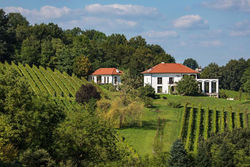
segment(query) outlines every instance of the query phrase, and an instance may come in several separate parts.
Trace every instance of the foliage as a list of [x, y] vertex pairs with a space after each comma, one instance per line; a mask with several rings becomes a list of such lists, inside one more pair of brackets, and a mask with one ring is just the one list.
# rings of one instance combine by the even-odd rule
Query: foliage
[[193, 96], [198, 95], [198, 89], [199, 91], [198, 84], [198, 83], [193, 77], [189, 76], [185, 76], [187, 77], [183, 77], [182, 80], [177, 83], [177, 91], [180, 95], [184, 95]]
[[222, 75], [222, 77], [220, 81], [220, 86], [224, 89], [226, 89], [238, 91], [243, 83], [240, 82], [242, 77], [245, 70], [248, 66], [247, 60], [246, 62], [242, 57], [241, 59], [237, 60], [230, 60], [225, 66], [221, 67]]
[[219, 79], [221, 75], [220, 67], [215, 63], [210, 63], [209, 65], [205, 67], [201, 73], [201, 76], [199, 77], [203, 78], [214, 79]]
[[189, 59], [185, 59], [183, 63], [183, 65], [184, 65], [194, 70], [197, 68], [198, 68], [198, 64], [197, 61], [191, 58], [187, 58]]
[[134, 101], [123, 101], [123, 99], [119, 98], [117, 98], [112, 101], [110, 109], [107, 113], [105, 117], [110, 121], [115, 128], [120, 128], [126, 126], [132, 126], [134, 125], [141, 126], [141, 121], [142, 111], [143, 107], [141, 103]]
[[169, 165], [169, 166], [176, 167], [187, 167], [191, 166], [192, 161], [191, 160], [186, 151], [184, 147], [184, 145], [181, 140], [177, 139], [174, 143], [170, 151]]
[[[55, 104], [50, 98], [44, 97], [37, 97], [30, 89], [24, 78], [20, 77], [18, 73], [13, 69], [6, 70], [5, 67], [0, 69], [0, 93], [1, 91], [0, 104], [1, 108], [0, 113], [0, 127], [1, 131], [0, 138], [0, 154], [5, 154], [1, 156], [2, 161], [3, 160], [8, 158], [13, 160], [13, 155], [18, 154], [22, 152], [28, 148], [37, 148], [37, 147], [49, 150], [51, 149], [53, 141], [53, 131], [57, 126], [65, 117], [64, 111], [60, 106]], [[8, 152], [6, 155], [6, 149], [8, 148]]]
[[20, 160], [20, 161], [24, 167], [42, 167], [40, 166], [49, 167], [54, 167], [56, 165], [52, 158], [51, 158], [49, 154], [46, 150], [42, 149], [34, 150], [28, 149], [21, 155]]
[[201, 123], [202, 109], [201, 105], [200, 104], [198, 110], [197, 114], [196, 123], [195, 127], [196, 127], [195, 133], [194, 146], [194, 153], [197, 154], [198, 152], [198, 142], [201, 135], [200, 133], [201, 129]]
[[140, 87], [139, 90], [139, 97], [143, 98], [147, 96], [148, 97], [154, 98], [155, 96], [155, 92], [154, 88], [150, 85], [145, 85], [144, 87]]
[[249, 164], [250, 157], [249, 155], [250, 133], [249, 129], [241, 129], [239, 130], [234, 130], [231, 132], [226, 132], [212, 137], [205, 141], [201, 141], [198, 153], [197, 162], [196, 166], [247, 166], [247, 164]]
[[76, 93], [76, 102], [81, 103], [79, 104], [87, 103], [90, 99], [94, 98], [92, 99], [98, 99], [96, 100], [100, 99], [100, 94], [97, 90], [95, 86], [91, 84], [85, 84], [87, 85], [82, 85], [78, 91]]
[[185, 149], [188, 151], [192, 150], [191, 149], [192, 142], [193, 132], [194, 115], [194, 105], [192, 105], [189, 116], [188, 126], [187, 131], [187, 135], [185, 145]]
[[107, 162], [121, 161], [126, 158], [130, 156], [131, 150], [129, 150], [119, 137], [116, 133], [114, 129], [110, 128], [102, 119], [97, 117], [98, 116], [88, 114], [88, 112], [82, 112], [80, 110], [74, 113], [69, 113], [66, 120], [60, 125], [56, 131], [56, 139], [57, 139], [55, 151], [58, 150], [56, 153], [57, 159], [61, 161], [70, 160], [78, 166], [92, 166], [96, 165], [100, 163]]
[[250, 61], [248, 61], [248, 66], [243, 74], [241, 79], [242, 87], [244, 91], [249, 93], [250, 95]]

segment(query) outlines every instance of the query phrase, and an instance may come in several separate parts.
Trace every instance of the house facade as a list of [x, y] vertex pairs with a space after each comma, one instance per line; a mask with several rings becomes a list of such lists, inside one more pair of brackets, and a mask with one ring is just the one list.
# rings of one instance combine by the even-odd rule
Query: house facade
[[111, 84], [115, 86], [122, 84], [121, 83], [121, 78], [120, 76], [122, 73], [123, 72], [115, 68], [100, 68], [95, 71], [95, 72], [90, 75], [88, 80], [91, 81], [92, 81], [98, 84]]
[[219, 87], [219, 83], [218, 79], [197, 79], [197, 74], [200, 73], [196, 71], [191, 69], [184, 65], [176, 63], [165, 63], [163, 62], [141, 73], [144, 75], [144, 86], [148, 84], [149, 85], [150, 85], [154, 88], [156, 93], [169, 94], [172, 92], [175, 92], [175, 88], [177, 84], [185, 75], [189, 75], [194, 77], [199, 83], [199, 86], [202, 92], [205, 94], [218, 96]]

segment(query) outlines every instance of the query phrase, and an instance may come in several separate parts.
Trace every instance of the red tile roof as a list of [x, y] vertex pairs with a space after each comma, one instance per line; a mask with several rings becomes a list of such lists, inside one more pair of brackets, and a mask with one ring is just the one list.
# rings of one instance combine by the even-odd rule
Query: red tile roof
[[97, 69], [94, 73], [91, 74], [94, 75], [121, 75], [123, 72], [115, 68], [101, 68]]
[[198, 73], [198, 72], [184, 65], [176, 63], [161, 63], [141, 73], [144, 74], [161, 73]]

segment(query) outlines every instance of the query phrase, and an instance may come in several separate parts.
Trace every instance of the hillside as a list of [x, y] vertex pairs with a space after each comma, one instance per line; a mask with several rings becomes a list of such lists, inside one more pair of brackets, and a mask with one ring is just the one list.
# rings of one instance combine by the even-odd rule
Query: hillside
[[54, 70], [54, 71], [49, 68], [37, 67], [34, 64], [31, 68], [28, 64], [24, 65], [20, 63], [17, 65], [13, 63], [10, 64], [6, 63], [0, 65], [4, 65], [8, 68], [13, 68], [17, 70], [21, 76], [24, 76], [29, 84], [34, 93], [38, 95], [43, 95], [47, 96], [48, 95], [52, 97], [57, 102], [55, 103], [60, 103], [64, 105], [68, 110], [74, 110], [77, 104], [75, 102], [75, 98], [74, 98], [77, 90], [79, 89], [81, 85], [86, 83], [88, 82], [84, 79], [80, 79], [75, 76], [69, 76], [66, 72], [62, 73], [57, 70]]

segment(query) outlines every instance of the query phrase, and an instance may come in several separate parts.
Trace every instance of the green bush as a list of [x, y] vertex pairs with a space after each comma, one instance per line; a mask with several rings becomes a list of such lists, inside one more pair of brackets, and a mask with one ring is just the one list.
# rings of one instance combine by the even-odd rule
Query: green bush
[[178, 94], [182, 95], [193, 96], [197, 95], [199, 94], [199, 90], [198, 83], [194, 78], [190, 76], [185, 76], [187, 77], [183, 77], [182, 80], [177, 83], [177, 90]]
[[149, 85], [145, 85], [147, 86], [141, 87], [139, 89], [139, 95], [141, 98], [148, 97], [155, 98], [155, 91], [153, 87]]
[[81, 104], [88, 102], [91, 99], [99, 99], [101, 98], [100, 94], [97, 90], [96, 87], [91, 84], [85, 84], [87, 85], [82, 85], [78, 91], [76, 93], [76, 102], [80, 103]]
[[117, 90], [117, 89], [114, 85], [110, 84], [105, 84], [100, 86], [102, 86], [102, 87], [112, 92], [118, 91]]

